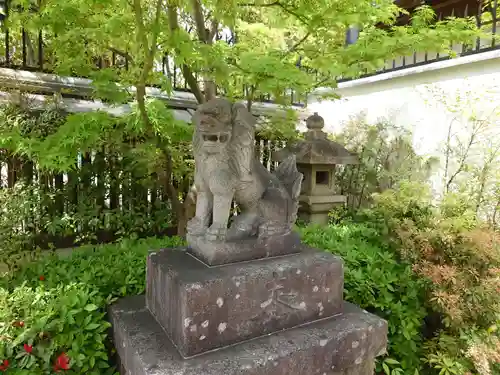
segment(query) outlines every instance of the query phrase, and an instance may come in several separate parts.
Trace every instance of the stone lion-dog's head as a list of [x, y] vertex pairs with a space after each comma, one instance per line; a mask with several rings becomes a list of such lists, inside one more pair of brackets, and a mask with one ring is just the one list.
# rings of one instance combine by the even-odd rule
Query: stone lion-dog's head
[[210, 155], [226, 152], [232, 153], [231, 148], [237, 148], [247, 146], [244, 140], [252, 137], [254, 131], [255, 119], [246, 109], [244, 105], [239, 103], [233, 104], [228, 99], [216, 98], [200, 105], [193, 116], [193, 123], [195, 127], [195, 133], [193, 139], [195, 153]]

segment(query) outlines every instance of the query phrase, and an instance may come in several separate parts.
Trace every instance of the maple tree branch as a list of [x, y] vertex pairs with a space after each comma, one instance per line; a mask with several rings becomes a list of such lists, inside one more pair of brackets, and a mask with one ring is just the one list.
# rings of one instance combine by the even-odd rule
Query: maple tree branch
[[137, 40], [140, 45], [141, 43], [143, 48], [148, 48], [148, 44], [147, 37], [145, 32], [145, 28], [143, 20], [143, 15], [141, 3], [141, 0], [133, 0], [133, 2], [131, 5], [133, 9], [136, 23], [137, 27]]
[[141, 3], [141, 0], [134, 0], [132, 6], [134, 12], [137, 30], [137, 41], [146, 51], [145, 58], [143, 62], [142, 70], [139, 78], [139, 82], [136, 83], [136, 96], [141, 117], [149, 132], [153, 128], [147, 112], [145, 101], [147, 80], [151, 70], [153, 69], [154, 61], [154, 57], [157, 51], [157, 40], [159, 32], [159, 21], [161, 13], [161, 8], [162, 0], [157, 0], [156, 5], [155, 17], [153, 27], [151, 47], [149, 45], [143, 17], [143, 11]]
[[196, 26], [198, 37], [198, 38], [201, 42], [205, 43], [207, 42], [208, 34], [205, 27], [205, 22], [201, 6], [199, 0], [192, 0], [193, 12], [193, 16]]
[[260, 4], [256, 3], [245, 3], [239, 4], [240, 6], [251, 7], [251, 6], [258, 7], [271, 7], [276, 6], [280, 7], [283, 11], [295, 17], [302, 23], [307, 26], [309, 26], [309, 20], [305, 17], [299, 14], [287, 7], [282, 3], [278, 0], [271, 3]]
[[301, 44], [302, 44], [308, 39], [311, 34], [310, 30], [309, 32], [307, 32], [305, 36], [291, 47], [289, 49], [287, 52], [287, 54], [289, 54], [295, 52]]
[[279, 1], [275, 1], [271, 3], [262, 4], [252, 3], [242, 3], [237, 5], [242, 6], [248, 6], [248, 7], [252, 6], [257, 7], [269, 7], [278, 5], [281, 2]]
[[[181, 67], [182, 73], [188, 85], [199, 104], [205, 102], [205, 98], [192, 71], [190, 67], [185, 64], [184, 63]], [[172, 34], [179, 30], [179, 25], [177, 15], [177, 8], [173, 5], [169, 4], [167, 9], [169, 22], [170, 30]], [[176, 51], [177, 53], [180, 51]]]
[[133, 58], [129, 53], [118, 49], [113, 47], [107, 47], [110, 51], [122, 56], [128, 60], [129, 62], [133, 63], [134, 59]]
[[284, 11], [289, 14], [294, 16], [295, 17], [302, 23], [307, 26], [309, 26], [309, 24], [308, 19], [298, 14], [285, 6], [279, 2], [278, 3], [277, 5]]
[[[218, 27], [218, 23], [214, 18], [212, 21], [212, 30], [207, 30], [205, 26], [205, 20], [202, 9], [201, 5], [200, 0], [192, 0], [193, 10], [193, 17], [195, 21], [198, 37], [199, 41], [204, 44], [211, 45], [213, 40], [213, 35], [211, 38], [212, 31]], [[214, 81], [209, 78], [205, 76], [204, 83], [204, 95], [206, 100], [210, 100], [216, 96], [216, 85]], [[216, 22], [216, 25], [213, 24]]]
[[215, 18], [213, 18], [211, 24], [211, 28], [209, 31], [208, 39], [211, 43], [218, 31], [219, 23], [219, 21]]
[[149, 48], [147, 59], [144, 69], [147, 75], [149, 71], [153, 69], [155, 55], [158, 49], [158, 42], [157, 44], [159, 33], [159, 23], [161, 15], [162, 7], [162, 0], [157, 0], [155, 13], [155, 17], [153, 27], [151, 45]]
[[[243, 68], [237, 63], [234, 61], [232, 61], [228, 63], [232, 65], [235, 67], [239, 70], [246, 74], [251, 74], [253, 73]], [[274, 76], [268, 73], [258, 73], [264, 78], [274, 78]], [[262, 80], [261, 78], [256, 84], [258, 84], [258, 82]]]

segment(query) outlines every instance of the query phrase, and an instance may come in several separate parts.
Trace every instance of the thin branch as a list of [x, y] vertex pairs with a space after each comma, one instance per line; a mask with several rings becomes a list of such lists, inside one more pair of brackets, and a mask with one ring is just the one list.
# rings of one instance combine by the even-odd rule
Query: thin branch
[[460, 160], [459, 165], [455, 172], [451, 175], [446, 185], [446, 192], [449, 192], [452, 184], [457, 176], [463, 171], [471, 148], [475, 141], [475, 140], [477, 133], [474, 132], [471, 136], [462, 156]]
[[[192, 71], [188, 65], [183, 64], [181, 68], [184, 77], [191, 91], [199, 103], [205, 103], [205, 98]], [[177, 15], [177, 8], [173, 5], [169, 4], [168, 9], [168, 15], [170, 30], [173, 35], [179, 28], [178, 20]], [[177, 53], [180, 51], [176, 51]]]
[[208, 39], [211, 43], [218, 31], [219, 26], [219, 22], [218, 19], [214, 18], [213, 18], [211, 23], [211, 27], [209, 32]]
[[306, 18], [298, 14], [285, 6], [279, 2], [278, 3], [277, 5], [284, 11], [295, 17], [306, 26], [309, 26], [309, 20]]
[[291, 47], [289, 49], [287, 52], [287, 54], [289, 54], [295, 52], [299, 46], [305, 42], [309, 37], [311, 34], [310, 30], [309, 32], [307, 32], [305, 36]]
[[288, 8], [278, 0], [274, 2], [265, 4], [250, 3], [246, 3], [238, 4], [239, 6], [252, 7], [271, 7], [276, 6], [280, 7], [283, 11], [295, 17], [302, 23], [307, 26], [309, 25], [309, 20], [305, 17]]
[[154, 58], [158, 48], [157, 44], [160, 29], [159, 24], [162, 8], [162, 0], [157, 0], [156, 7], [153, 31], [152, 36], [151, 44], [147, 58], [147, 63], [145, 66], [144, 71], [148, 74], [149, 70], [153, 69], [154, 62]]
[[255, 85], [251, 85], [251, 87], [246, 97], [247, 101], [247, 111], [251, 113], [252, 104], [253, 104], [256, 87]]
[[143, 20], [143, 15], [141, 3], [141, 0], [133, 0], [132, 7], [134, 11], [135, 18], [137, 27], [138, 27], [137, 34], [137, 40], [139, 44], [142, 44], [142, 48], [148, 48], [148, 44], [147, 37], [145, 32], [145, 28]]
[[280, 2], [278, 1], [274, 1], [276, 2], [264, 4], [250, 3], [244, 3], [238, 4], [239, 6], [252, 7], [250, 6], [257, 7], [269, 7], [278, 5]]
[[145, 126], [146, 126], [149, 132], [152, 128], [152, 124], [146, 110], [145, 101], [147, 80], [150, 73], [153, 68], [155, 55], [157, 51], [157, 42], [159, 31], [159, 22], [161, 14], [161, 10], [162, 0], [157, 0], [156, 6], [155, 17], [153, 25], [153, 30], [151, 38], [151, 46], [148, 45], [148, 40], [143, 18], [143, 12], [141, 4], [141, 0], [134, 0], [133, 7], [137, 28], [137, 41], [144, 46], [142, 47], [147, 49], [145, 59], [143, 63], [140, 81], [136, 84], [138, 105], [141, 116]]
[[189, 66], [183, 63], [182, 68], [182, 72], [187, 84], [193, 93], [199, 104], [206, 102], [205, 97], [199, 86], [198, 82], [195, 77]]
[[[199, 0], [192, 0], [193, 10], [193, 17], [195, 21], [199, 41], [204, 44], [211, 45], [214, 37], [209, 37], [213, 30], [207, 30], [205, 27], [205, 21], [201, 4]], [[204, 83], [204, 92], [206, 100], [210, 100], [216, 96], [216, 84], [210, 79], [205, 76]], [[217, 24], [212, 28], [216, 29], [218, 26], [218, 21]], [[216, 22], [214, 19], [212, 23]]]
[[326, 77], [328, 78], [325, 78], [313, 85], [313, 89], [316, 89], [323, 85], [325, 83], [333, 79], [330, 77]]
[[133, 58], [129, 53], [118, 49], [113, 47], [107, 47], [110, 51], [122, 56], [126, 58], [129, 62], [133, 63], [134, 59]]
[[150, 131], [152, 127], [145, 105], [147, 79], [154, 64], [154, 57], [157, 51], [157, 40], [159, 32], [159, 23], [161, 11], [162, 0], [157, 0], [155, 16], [153, 27], [151, 47], [149, 45], [143, 18], [143, 11], [141, 3], [141, 0], [133, 0], [133, 8], [137, 29], [137, 41], [146, 51], [145, 59], [143, 62], [142, 70], [139, 81], [136, 85], [137, 92], [136, 95], [141, 116], [146, 127]]
[[197, 30], [198, 38], [201, 42], [206, 43], [207, 41], [208, 34], [205, 27], [205, 22], [201, 5], [199, 1], [200, 0], [192, 0], [193, 12], [193, 16], [196, 26]]
[[[241, 71], [246, 74], [255, 74], [243, 68], [237, 63], [234, 61], [229, 62], [229, 63]], [[261, 77], [256, 83], [257, 85], [262, 79], [267, 78], [274, 78], [274, 76], [270, 74], [266, 73], [260, 73]]]

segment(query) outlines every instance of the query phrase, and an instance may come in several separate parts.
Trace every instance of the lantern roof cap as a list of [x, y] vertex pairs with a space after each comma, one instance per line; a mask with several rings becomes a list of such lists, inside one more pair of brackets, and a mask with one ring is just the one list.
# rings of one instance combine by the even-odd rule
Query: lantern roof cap
[[306, 125], [308, 130], [305, 134], [304, 140], [301, 140], [275, 153], [273, 156], [275, 160], [280, 161], [284, 160], [291, 154], [295, 154], [297, 164], [308, 164], [312, 165], [319, 164], [325, 165], [350, 164], [356, 164], [359, 162], [357, 156], [349, 151], [342, 145], [329, 139], [327, 134], [322, 130], [324, 127], [324, 119], [316, 113], [306, 119]]

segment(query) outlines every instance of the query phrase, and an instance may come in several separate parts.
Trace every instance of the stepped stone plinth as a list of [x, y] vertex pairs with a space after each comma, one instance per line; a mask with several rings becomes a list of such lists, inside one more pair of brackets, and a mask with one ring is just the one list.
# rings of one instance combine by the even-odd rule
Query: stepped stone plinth
[[148, 256], [146, 305], [153, 316], [164, 329], [182, 355], [188, 357], [214, 349], [303, 324], [315, 320], [332, 316], [342, 312], [343, 300], [343, 272], [341, 259], [330, 254], [307, 250], [302, 253], [287, 256], [216, 267], [207, 266], [184, 250], [162, 250]]
[[265, 336], [187, 359], [184, 359], [160, 325], [152, 316], [147, 308], [143, 295], [119, 301], [111, 310], [115, 343], [122, 367], [122, 374], [175, 375], [308, 375], [324, 374], [333, 375], [373, 375], [374, 358], [385, 351], [387, 327], [385, 321], [365, 312], [347, 302], [342, 313], [331, 318], [317, 321], [311, 324]]
[[[195, 180], [198, 192], [196, 216], [188, 225], [188, 247], [153, 251], [148, 255], [146, 295], [121, 299], [109, 309], [113, 336], [123, 375], [372, 375], [376, 356], [384, 353], [387, 343], [387, 325], [384, 320], [343, 301], [343, 262], [339, 257], [304, 246], [292, 229], [297, 213], [302, 176], [296, 169], [294, 157], [285, 160], [272, 174], [254, 160], [252, 154], [252, 124], [245, 109], [221, 99], [201, 105], [194, 117], [196, 126], [194, 143], [196, 166]], [[229, 210], [234, 199], [242, 211], [228, 228]]]

